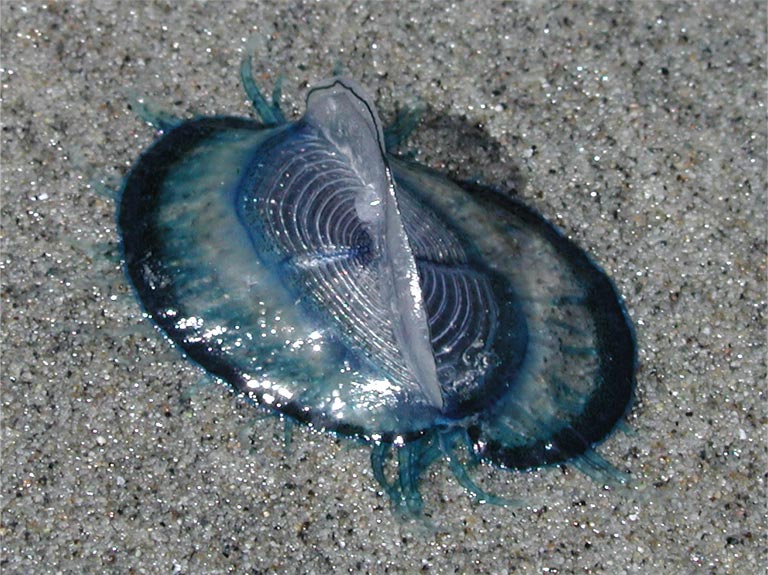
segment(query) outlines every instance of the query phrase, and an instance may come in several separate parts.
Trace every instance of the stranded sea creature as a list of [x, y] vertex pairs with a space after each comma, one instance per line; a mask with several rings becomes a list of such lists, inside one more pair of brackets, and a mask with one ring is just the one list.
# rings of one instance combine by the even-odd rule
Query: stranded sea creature
[[[618, 475], [593, 449], [620, 421], [632, 398], [636, 358], [632, 326], [614, 285], [590, 257], [533, 210], [489, 188], [452, 180], [427, 168], [387, 154], [387, 139], [407, 130], [413, 117], [403, 116], [397, 126], [385, 131], [369, 95], [354, 81], [337, 76], [310, 89], [304, 117], [289, 123], [278, 106], [278, 93], [269, 103], [254, 84], [247, 59], [242, 70], [244, 85], [262, 121], [224, 116], [180, 120], [156, 114], [149, 119], [165, 132], [138, 160], [125, 178], [119, 204], [118, 222], [126, 270], [148, 315], [194, 362], [259, 404], [312, 427], [371, 442], [373, 473], [397, 506], [413, 512], [420, 511], [419, 476], [433, 461], [444, 457], [463, 486], [483, 500], [503, 501], [479, 490], [455, 453], [466, 448], [471, 457], [507, 468], [525, 469], [572, 460], [607, 475]], [[384, 470], [391, 450], [395, 450], [398, 470], [394, 480]]]

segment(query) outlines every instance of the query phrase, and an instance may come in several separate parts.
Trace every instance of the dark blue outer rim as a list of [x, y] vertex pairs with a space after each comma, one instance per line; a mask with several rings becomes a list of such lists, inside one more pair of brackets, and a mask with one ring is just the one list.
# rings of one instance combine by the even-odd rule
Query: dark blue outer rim
[[[504, 467], [524, 469], [556, 464], [582, 455], [607, 438], [621, 419], [625, 417], [632, 405], [636, 383], [637, 359], [637, 348], [634, 328], [624, 303], [614, 283], [599, 265], [582, 249], [536, 211], [518, 200], [484, 186], [467, 182], [454, 182], [473, 197], [490, 200], [507, 208], [540, 233], [571, 266], [574, 273], [583, 281], [587, 291], [585, 305], [593, 316], [602, 319], [595, 330], [601, 351], [600, 371], [604, 384], [594, 390], [590, 400], [577, 418], [546, 440], [511, 448], [494, 441], [487, 442], [478, 452], [479, 456]], [[468, 428], [470, 438], [476, 446], [482, 435], [481, 426], [475, 425]], [[605, 361], [607, 355], [611, 360]]]
[[[170, 168], [190, 150], [214, 133], [225, 130], [274, 130], [280, 127], [264, 125], [251, 119], [227, 116], [193, 118], [171, 128], [142, 153], [125, 178], [118, 202], [117, 225], [121, 241], [123, 265], [143, 309], [156, 325], [191, 359], [208, 373], [226, 382], [237, 392], [258, 404], [311, 426], [343, 435], [368, 440], [370, 433], [362, 427], [323, 417], [294, 402], [283, 402], [279, 406], [266, 404], [258, 391], [246, 390], [246, 378], [221, 355], [214, 352], [201, 341], [183, 345], [184, 335], [176, 326], [173, 320], [160, 312], [165, 309], [174, 309], [178, 307], [171, 290], [160, 288], [151, 290], [145, 272], [145, 266], [155, 264], [151, 271], [155, 277], [168, 277], [157, 260], [146, 260], [142, 257], [151, 251], [151, 245], [157, 244], [154, 214], [161, 186]], [[424, 436], [424, 430], [402, 435], [406, 442]], [[381, 441], [394, 442], [395, 435], [382, 437]]]
[[[617, 423], [630, 408], [633, 396], [637, 360], [634, 330], [618, 291], [612, 281], [588, 255], [537, 212], [514, 198], [480, 185], [453, 180], [438, 172], [421, 165], [406, 163], [435, 177], [451, 181], [473, 196], [500, 204], [539, 231], [574, 268], [588, 286], [587, 308], [612, 318], [610, 327], [597, 336], [613, 358], [604, 377], [606, 383], [594, 393], [582, 414], [568, 426], [548, 439], [512, 448], [483, 440], [482, 415], [470, 424], [457, 420], [455, 427], [466, 427], [470, 438], [476, 445], [484, 441], [477, 455], [503, 467], [523, 469], [560, 463], [583, 454], [608, 437]], [[150, 289], [145, 277], [142, 245], [151, 245], [155, 235], [152, 214], [156, 204], [159, 189], [170, 167], [201, 141], [217, 131], [231, 129], [260, 131], [274, 128], [246, 118], [226, 116], [193, 118], [172, 128], [143, 152], [125, 178], [118, 204], [117, 222], [125, 270], [143, 308], [156, 325], [190, 358], [209, 373], [227, 382], [238, 392], [246, 390], [243, 375], [200, 342], [182, 346], [183, 335], [171, 320], [156, 311], [177, 307], [169, 290]], [[370, 432], [362, 427], [325, 418], [298, 404], [289, 402], [271, 408], [302, 423], [346, 436], [370, 441]], [[427, 429], [377, 438], [377, 442], [412, 441], [436, 430]], [[249, 392], [247, 396], [265, 406], [259, 396]], [[163, 276], [163, 269], [154, 269], [159, 276]], [[557, 449], [547, 449], [546, 444], [556, 445]]]

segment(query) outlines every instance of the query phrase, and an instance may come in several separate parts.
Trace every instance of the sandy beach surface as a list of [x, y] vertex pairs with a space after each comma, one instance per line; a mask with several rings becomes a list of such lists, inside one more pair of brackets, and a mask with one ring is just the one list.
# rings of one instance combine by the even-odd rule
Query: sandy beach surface
[[[5, 574], [433, 573], [492, 574], [757, 574], [766, 557], [766, 10], [761, 2], [516, 3], [512, 2], [6, 2], [2, 2], [2, 258], [2, 506], [0, 571]], [[385, 120], [417, 99], [427, 106], [412, 146], [421, 162], [461, 178], [477, 178], [507, 190], [537, 209], [593, 255], [615, 281], [636, 326], [639, 352], [637, 399], [626, 420], [633, 433], [616, 433], [598, 448], [601, 455], [633, 479], [627, 488], [607, 489], [569, 465], [522, 473], [481, 465], [471, 474], [487, 491], [527, 501], [518, 510], [480, 504], [467, 495], [442, 462], [424, 476], [425, 518], [413, 521], [396, 518], [371, 473], [368, 447], [298, 426], [286, 445], [281, 421], [257, 411], [191, 364], [145, 319], [121, 270], [114, 195], [124, 173], [157, 134], [131, 110], [130, 101], [145, 97], [179, 118], [213, 114], [254, 115], [239, 83], [238, 68], [246, 50], [254, 53], [254, 75], [267, 88], [284, 75], [283, 109], [293, 117], [301, 114], [307, 89], [340, 64], [372, 93]]]

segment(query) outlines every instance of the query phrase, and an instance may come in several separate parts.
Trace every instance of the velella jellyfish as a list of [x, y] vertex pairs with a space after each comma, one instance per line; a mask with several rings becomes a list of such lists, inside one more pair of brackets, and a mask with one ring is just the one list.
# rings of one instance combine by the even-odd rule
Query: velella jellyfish
[[[385, 130], [369, 95], [353, 80], [337, 76], [310, 89], [304, 117], [288, 122], [279, 108], [277, 93], [269, 102], [254, 85], [247, 58], [241, 76], [261, 121], [231, 116], [200, 117], [184, 121], [158, 114], [149, 118], [164, 133], [140, 157], [124, 179], [117, 216], [126, 271], [147, 314], [192, 361], [259, 404], [315, 428], [371, 442], [373, 473], [397, 506], [416, 512], [420, 511], [419, 478], [430, 464], [444, 456], [461, 484], [483, 500], [504, 501], [481, 491], [454, 453], [466, 448], [472, 457], [507, 468], [525, 469], [573, 460], [608, 469], [593, 449], [626, 413], [633, 394], [636, 360], [633, 329], [615, 285], [591, 258], [536, 212], [513, 198], [481, 185], [457, 181], [387, 152], [387, 142], [414, 118], [402, 117], [399, 125]], [[393, 450], [399, 467], [395, 479], [388, 478], [384, 464]]]

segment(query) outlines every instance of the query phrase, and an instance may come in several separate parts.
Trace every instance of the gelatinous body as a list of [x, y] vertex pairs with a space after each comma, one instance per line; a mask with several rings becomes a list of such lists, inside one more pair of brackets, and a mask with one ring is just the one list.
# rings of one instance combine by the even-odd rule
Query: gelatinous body
[[[422, 166], [388, 155], [379, 116], [363, 89], [349, 79], [333, 78], [310, 91], [306, 114], [296, 122], [285, 121], [276, 104], [267, 104], [245, 73], [244, 81], [264, 122], [232, 117], [212, 117], [165, 123], [165, 134], [143, 154], [124, 181], [118, 220], [127, 272], [148, 314], [193, 361], [259, 403], [314, 427], [373, 442], [374, 473], [394, 499], [417, 511], [419, 473], [435, 459], [465, 445], [478, 458], [509, 468], [527, 468], [593, 456], [593, 446], [609, 434], [630, 403], [634, 384], [635, 345], [629, 320], [613, 284], [588, 256], [530, 208], [490, 189], [453, 181]], [[391, 445], [397, 447], [400, 472], [396, 481], [388, 482], [382, 466]], [[447, 459], [464, 486], [480, 493], [453, 456]]]

